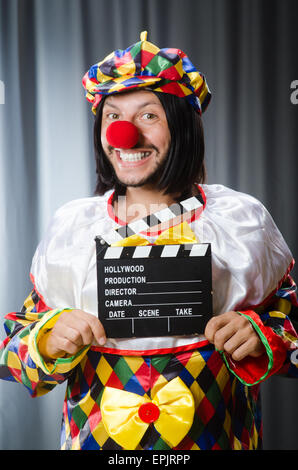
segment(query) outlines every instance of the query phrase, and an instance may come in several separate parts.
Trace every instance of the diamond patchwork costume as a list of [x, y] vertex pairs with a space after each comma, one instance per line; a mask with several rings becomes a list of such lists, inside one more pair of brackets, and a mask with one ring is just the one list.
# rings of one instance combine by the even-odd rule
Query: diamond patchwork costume
[[[23, 383], [34, 398], [49, 392], [58, 384], [67, 381], [67, 390], [64, 403], [61, 442], [61, 449], [147, 449], [164, 450], [257, 449], [262, 447], [262, 423], [260, 405], [259, 384], [276, 372], [297, 377], [297, 369], [289, 358], [296, 347], [297, 335], [290, 320], [297, 308], [296, 286], [290, 274], [294, 262], [291, 253], [267, 210], [254, 198], [219, 185], [202, 184], [198, 187], [201, 197], [201, 207], [183, 225], [182, 237], [177, 243], [184, 243], [186, 238], [212, 245], [212, 269], [215, 316], [234, 309], [248, 318], [265, 346], [265, 353], [259, 358], [248, 357], [235, 363], [228, 355], [216, 350], [202, 335], [142, 338], [108, 338], [105, 346], [90, 345], [72, 357], [64, 357], [47, 363], [38, 351], [39, 340], [55, 323], [62, 312], [80, 309], [97, 316], [97, 291], [95, 237], [101, 235], [113, 238], [113, 233], [122, 221], [116, 220], [113, 210], [113, 190], [104, 195], [69, 202], [57, 211], [44, 238], [35, 252], [30, 273], [34, 287], [20, 311], [7, 314], [5, 325], [7, 337], [1, 345], [0, 378]], [[94, 114], [101, 99], [107, 95], [141, 87], [172, 94], [188, 101], [199, 114], [206, 109], [211, 96], [204, 76], [198, 72], [184, 53], [176, 49], [160, 49], [147, 41], [143, 32], [140, 42], [123, 51], [117, 50], [89, 70], [83, 79], [87, 99], [91, 102]], [[145, 239], [149, 243], [167, 243], [167, 233], [158, 233], [153, 237], [146, 233], [140, 233], [140, 243]]]

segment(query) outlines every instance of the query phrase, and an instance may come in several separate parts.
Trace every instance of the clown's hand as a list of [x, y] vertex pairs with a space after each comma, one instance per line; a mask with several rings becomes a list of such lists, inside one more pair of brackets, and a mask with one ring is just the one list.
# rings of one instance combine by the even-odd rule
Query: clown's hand
[[265, 349], [258, 335], [247, 318], [233, 311], [230, 311], [211, 318], [207, 324], [204, 333], [207, 340], [214, 345], [217, 350], [228, 353], [235, 361], [239, 361], [248, 356], [259, 357], [264, 353]]
[[39, 350], [42, 356], [46, 359], [53, 359], [67, 355], [74, 355], [85, 346], [91, 344], [94, 340], [100, 345], [104, 344], [106, 340], [105, 333], [102, 325], [98, 318], [89, 313], [79, 310], [73, 310], [62, 313], [54, 326], [39, 342]]

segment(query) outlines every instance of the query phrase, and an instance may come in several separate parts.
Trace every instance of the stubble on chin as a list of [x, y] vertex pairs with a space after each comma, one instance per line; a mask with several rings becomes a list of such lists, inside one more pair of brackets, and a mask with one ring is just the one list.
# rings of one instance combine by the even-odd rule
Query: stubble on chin
[[155, 187], [159, 180], [161, 176], [168, 157], [168, 155], [163, 159], [158, 159], [159, 155], [158, 149], [154, 148], [157, 154], [157, 161], [155, 162], [155, 166], [152, 170], [150, 174], [141, 179], [135, 178], [134, 179], [133, 168], [131, 169], [131, 173], [126, 180], [122, 179], [117, 174], [111, 162], [112, 153], [114, 149], [113, 147], [108, 147], [108, 153], [104, 153], [111, 166], [112, 171], [115, 179], [117, 183], [124, 187], [132, 187], [136, 188], [149, 185]]

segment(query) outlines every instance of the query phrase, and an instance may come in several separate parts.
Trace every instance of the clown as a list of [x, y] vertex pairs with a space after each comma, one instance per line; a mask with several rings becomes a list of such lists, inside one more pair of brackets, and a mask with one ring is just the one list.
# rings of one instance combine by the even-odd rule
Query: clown
[[[165, 450], [258, 449], [262, 447], [259, 383], [280, 370], [295, 374], [296, 369], [289, 361], [297, 336], [288, 316], [297, 304], [295, 285], [289, 274], [293, 264], [292, 255], [269, 214], [258, 200], [220, 185], [207, 185], [204, 163], [204, 138], [201, 116], [209, 104], [211, 95], [205, 78], [194, 66], [185, 53], [177, 49], [161, 49], [147, 41], [147, 34], [142, 32], [140, 41], [125, 50], [117, 50], [89, 70], [82, 80], [95, 117], [94, 136], [97, 175], [96, 196], [69, 202], [57, 211], [47, 233], [35, 252], [30, 275], [34, 286], [21, 311], [6, 315], [7, 338], [2, 345], [0, 374], [2, 378], [24, 383], [34, 397], [48, 392], [58, 384], [67, 381], [61, 437], [61, 449], [152, 449]], [[182, 218], [173, 219], [170, 230], [158, 225], [152, 230], [142, 231], [133, 239], [134, 243], [167, 243], [169, 235], [181, 231], [177, 243], [192, 242], [211, 243], [214, 301], [214, 315], [201, 334], [166, 336], [139, 337], [127, 338], [107, 337], [97, 315], [96, 260], [94, 237], [101, 235], [112, 239], [116, 228], [154, 213], [153, 208], [163, 208], [194, 196], [200, 201], [199, 207]]]

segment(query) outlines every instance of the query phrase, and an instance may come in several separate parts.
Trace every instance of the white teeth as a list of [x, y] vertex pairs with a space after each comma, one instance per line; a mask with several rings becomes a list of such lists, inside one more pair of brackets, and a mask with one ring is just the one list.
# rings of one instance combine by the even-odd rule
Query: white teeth
[[135, 161], [139, 161], [146, 157], [150, 154], [150, 152], [146, 152], [130, 153], [124, 153], [120, 151], [120, 157], [122, 161], [129, 161], [131, 162]]

